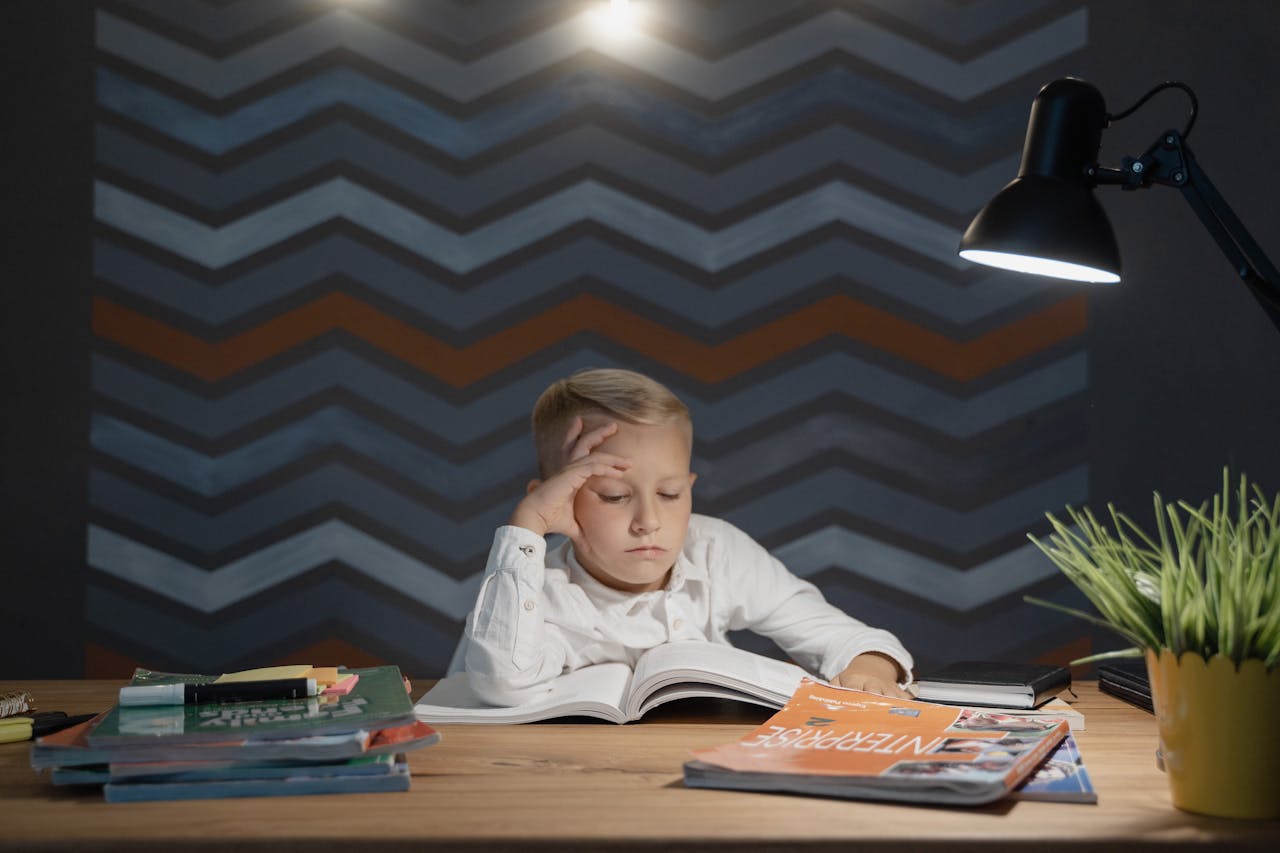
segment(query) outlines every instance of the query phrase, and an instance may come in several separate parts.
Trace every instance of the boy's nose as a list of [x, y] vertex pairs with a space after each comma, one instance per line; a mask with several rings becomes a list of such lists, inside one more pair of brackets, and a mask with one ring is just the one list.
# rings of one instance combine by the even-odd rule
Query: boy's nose
[[632, 524], [632, 528], [637, 534], [653, 533], [660, 529], [661, 524], [657, 512], [651, 507], [645, 506], [640, 508], [633, 518]]

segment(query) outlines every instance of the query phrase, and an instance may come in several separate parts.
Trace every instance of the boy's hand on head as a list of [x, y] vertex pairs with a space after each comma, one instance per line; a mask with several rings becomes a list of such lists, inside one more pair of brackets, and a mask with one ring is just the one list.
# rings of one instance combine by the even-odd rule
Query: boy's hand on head
[[631, 464], [630, 460], [612, 454], [595, 452], [596, 448], [617, 430], [617, 423], [611, 423], [585, 432], [582, 418], [577, 416], [569, 428], [564, 445], [565, 457], [568, 461], [564, 468], [546, 480], [531, 482], [528, 494], [517, 506], [510, 520], [511, 525], [522, 527], [544, 536], [550, 533], [561, 533], [576, 541], [581, 537], [573, 510], [574, 501], [578, 492], [591, 477], [619, 477]]
[[893, 698], [912, 699], [910, 694], [898, 686], [899, 667], [890, 657], [876, 653], [866, 653], [855, 656], [847, 667], [831, 681], [838, 686], [865, 691]]

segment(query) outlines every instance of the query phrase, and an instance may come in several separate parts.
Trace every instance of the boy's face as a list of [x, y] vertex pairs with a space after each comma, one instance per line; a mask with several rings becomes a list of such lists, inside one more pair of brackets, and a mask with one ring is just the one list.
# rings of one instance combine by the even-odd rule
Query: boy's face
[[[595, 450], [628, 458], [633, 463], [620, 478], [592, 477], [577, 493], [573, 509], [583, 538], [574, 552], [584, 569], [606, 586], [629, 592], [640, 592], [662, 588], [683, 546], [691, 512], [691, 488], [696, 476], [690, 472], [691, 440], [689, 424], [683, 420], [659, 425], [638, 425], [617, 421], [618, 430]], [[588, 430], [611, 421], [592, 418], [584, 426]]]

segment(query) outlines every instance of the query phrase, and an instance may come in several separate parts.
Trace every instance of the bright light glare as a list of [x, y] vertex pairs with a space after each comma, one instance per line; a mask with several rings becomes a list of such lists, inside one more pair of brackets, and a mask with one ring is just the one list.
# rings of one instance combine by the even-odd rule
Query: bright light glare
[[606, 3], [601, 3], [592, 10], [591, 16], [593, 25], [599, 34], [610, 37], [620, 37], [624, 36], [635, 28], [640, 17], [640, 11], [635, 3], [630, 0], [610, 0]]
[[982, 250], [964, 250], [959, 253], [964, 259], [980, 264], [1020, 272], [1091, 283], [1116, 283], [1120, 281], [1120, 275], [1112, 272], [1082, 265], [1031, 256]]

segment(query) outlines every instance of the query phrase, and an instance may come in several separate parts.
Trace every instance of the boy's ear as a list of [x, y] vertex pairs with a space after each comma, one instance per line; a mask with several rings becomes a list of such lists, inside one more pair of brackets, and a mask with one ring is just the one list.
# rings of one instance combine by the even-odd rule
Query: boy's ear
[[532, 479], [528, 481], [526, 488], [526, 494], [530, 494], [541, 485], [542, 481], [539, 479]]
[[689, 487], [691, 490], [698, 477], [696, 473], [690, 472]]

